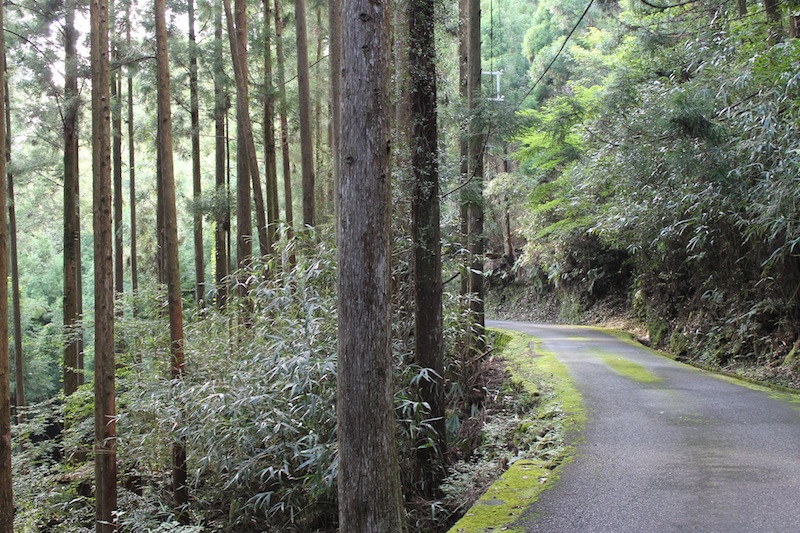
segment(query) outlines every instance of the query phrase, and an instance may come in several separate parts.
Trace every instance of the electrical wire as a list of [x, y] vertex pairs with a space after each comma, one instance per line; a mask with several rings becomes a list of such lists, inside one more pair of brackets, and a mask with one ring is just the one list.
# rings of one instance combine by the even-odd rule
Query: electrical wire
[[559, 49], [543, 72], [529, 89], [515, 105], [514, 110], [519, 110], [522, 104], [532, 93], [547, 74], [555, 63], [565, 48], [570, 39], [583, 21], [588, 13], [594, 2], [594, 0], [590, 0], [584, 11], [567, 36], [564, 40]]
[[[528, 98], [550, 70], [558, 58], [565, 48], [568, 42], [585, 18], [593, 4], [595, 0], [590, 0], [587, 6], [573, 27], [548, 65], [539, 77], [517, 103], [514, 107], [514, 111], [519, 110], [523, 102]], [[475, 171], [462, 183], [453, 189], [442, 194], [440, 198], [444, 199], [462, 189], [472, 182], [475, 177]], [[483, 144], [480, 152], [477, 157], [484, 158], [488, 144], [488, 140], [492, 133], [492, 126], [485, 134]]]

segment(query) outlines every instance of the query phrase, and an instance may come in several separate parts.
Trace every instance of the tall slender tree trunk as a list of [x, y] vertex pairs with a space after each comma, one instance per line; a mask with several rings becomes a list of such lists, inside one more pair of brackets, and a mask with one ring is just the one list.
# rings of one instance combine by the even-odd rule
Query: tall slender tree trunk
[[65, 91], [63, 112], [64, 164], [64, 274], [63, 321], [65, 331], [63, 380], [65, 397], [76, 391], [81, 381], [83, 364], [81, 360], [82, 344], [82, 313], [80, 280], [81, 276], [81, 248], [79, 180], [78, 109], [79, 105], [78, 86], [77, 36], [75, 26], [76, 0], [68, 0], [65, 5], [64, 44], [65, 48]]
[[[166, 270], [171, 344], [171, 371], [173, 379], [181, 379], [184, 371], [184, 342], [179, 262], [178, 257], [178, 237], [173, 158], [172, 125], [171, 117], [169, 63], [166, 23], [165, 22], [165, 0], [155, 0], [154, 5], [155, 9], [158, 103], [158, 128], [160, 132], [161, 172], [165, 226]], [[177, 438], [173, 445], [173, 491], [180, 523], [188, 523], [188, 495], [185, 439]]]
[[[319, 222], [325, 220], [332, 210], [328, 208], [333, 203], [328, 201], [329, 193], [332, 194], [331, 181], [323, 171], [323, 133], [327, 128], [322, 128], [322, 115], [323, 87], [325, 83], [323, 69], [316, 69], [315, 98], [313, 103], [314, 109], [314, 147], [313, 151], [315, 158], [314, 164], [316, 179], [315, 219]], [[315, 33], [316, 37], [315, 62], [318, 63], [322, 60], [324, 35], [322, 25], [322, 6], [315, 7], [316, 15]]]
[[[236, 158], [237, 170], [237, 195], [236, 203], [237, 237], [236, 243], [238, 268], [244, 268], [252, 255], [252, 231], [250, 171], [246, 148], [244, 120], [249, 117], [248, 103], [247, 44], [247, 31], [246, 0], [235, 0], [236, 18], [234, 23], [230, 9], [229, 2], [224, 2], [231, 49], [231, 57], [235, 67], [237, 132]], [[244, 296], [244, 284], [237, 284], [240, 288], [240, 295]]]
[[[131, 291], [134, 296], [133, 313], [136, 317], [137, 311], [135, 299], [138, 289], [137, 228], [136, 201], [135, 143], [134, 138], [134, 112], [133, 85], [134, 67], [131, 63], [127, 69], [127, 80], [128, 144], [129, 190], [130, 239], [131, 267]], [[130, 11], [131, 5], [129, 1], [126, 5], [126, 42], [129, 50], [131, 45], [131, 34]]]
[[[253, 195], [255, 199], [260, 249], [262, 255], [266, 255], [270, 252], [267, 246], [268, 239], [266, 232], [267, 227], [264, 203], [257, 160], [252, 124], [248, 109], [247, 73], [246, 62], [246, 49], [241, 43], [234, 40], [234, 36], [239, 32], [245, 33], [242, 28], [234, 27], [234, 19], [231, 12], [230, 0], [223, 0], [229, 35], [231, 36], [231, 53], [237, 89], [237, 106], [239, 134], [238, 145], [244, 148], [242, 154], [247, 160], [247, 169], [252, 178]], [[244, 266], [247, 257], [237, 254], [240, 266]], [[244, 18], [237, 13], [236, 22], [245, 25]], [[249, 201], [248, 203], [248, 219], [249, 217]], [[243, 186], [240, 180], [239, 187]], [[237, 201], [237, 211], [239, 206]]]
[[311, 129], [311, 108], [306, 17], [306, 9], [305, 0], [295, 0], [295, 12], [296, 30], [298, 81], [301, 161], [303, 208], [303, 225], [314, 227], [316, 221], [315, 208], [315, 178], [313, 148], [313, 141]]
[[469, 277], [470, 309], [470, 324], [473, 334], [471, 354], [473, 358], [485, 352], [485, 335], [483, 271], [484, 238], [483, 233], [484, 212], [483, 199], [483, 157], [484, 137], [477, 115], [479, 106], [481, 83], [480, 0], [468, 0], [469, 9], [468, 28], [468, 106], [470, 110], [469, 145], [469, 166], [468, 179], [472, 181], [468, 189], [468, 229], [471, 270]]
[[[224, 116], [225, 126], [225, 176], [226, 200], [230, 206], [232, 199], [231, 190], [231, 176], [232, 172], [231, 157], [230, 112], [231, 105], [229, 99], [229, 95], [226, 95], [226, 103]], [[227, 257], [229, 258], [228, 271], [230, 272], [235, 268], [233, 256], [233, 245], [232, 232], [231, 215], [230, 210], [226, 210], [226, 217], [227, 223], [226, 227], [227, 237]]]
[[264, 107], [263, 128], [267, 213], [269, 246], [271, 254], [273, 245], [277, 240], [277, 224], [279, 218], [275, 130], [274, 126], [275, 92], [273, 84], [271, 35], [271, 0], [263, 0], [264, 22]]
[[[7, 169], [8, 236], [10, 253], [10, 274], [12, 285], [12, 315], [14, 342], [15, 381], [15, 409], [17, 422], [22, 423], [25, 419], [25, 409], [26, 405], [24, 379], [24, 364], [22, 336], [20, 288], [18, 259], [16, 215], [13, 175], [10, 168], [11, 156], [11, 128], [8, 80], [6, 76], [4, 93], [5, 103], [5, 141]], [[4, 57], [2, 68], [7, 64]]]
[[[124, 293], [123, 227], [123, 198], [122, 175], [122, 139], [121, 72], [119, 67], [116, 65], [111, 75], [112, 121], [113, 185], [114, 251], [114, 281], [116, 297], [120, 300]], [[115, 44], [111, 55], [115, 63], [119, 64], [119, 52]], [[117, 309], [121, 312], [122, 306]]]
[[[7, 285], [8, 273], [8, 230], [5, 216], [0, 216], [0, 294], [4, 295], [0, 300], [0, 531], [12, 532], [14, 528], [14, 503], [12, 477], [11, 412], [10, 369], [8, 347], [8, 289]], [[6, 132], [5, 121], [3, 118], [0, 122], [0, 213], [6, 213], [6, 189], [5, 185], [6, 175]], [[0, 31], [0, 59], [3, 63], [0, 67], [0, 91], [6, 92], [5, 55], [4, 32]], [[4, 94], [0, 99], [0, 117], [5, 117], [6, 98]], [[3, 28], [3, 16], [4, 6], [0, 5], [0, 28]]]
[[436, 70], [435, 65], [434, 0], [410, 0], [408, 12], [409, 34], [408, 55], [411, 108], [411, 166], [413, 174], [412, 213], [412, 260], [414, 276], [415, 317], [414, 322], [414, 358], [419, 367], [428, 371], [428, 379], [420, 381], [420, 396], [430, 407], [430, 423], [435, 433], [433, 446], [424, 446], [422, 441], [417, 448], [420, 471], [417, 477], [422, 493], [429, 497], [436, 497], [444, 471], [443, 456], [445, 449], [445, 423], [442, 303], [439, 185], [438, 180], [438, 143]]
[[[460, 242], [464, 250], [469, 250], [469, 226], [468, 228], [469, 205], [466, 185], [469, 178], [469, 144], [467, 131], [462, 131], [459, 143], [460, 155], [460, 176], [462, 184], [465, 184], [460, 193], [459, 204]], [[462, 101], [466, 104], [468, 100], [468, 21], [469, 15], [468, 0], [459, 0], [459, 91]], [[470, 261], [465, 253], [466, 262], [462, 266], [462, 273], [460, 277], [460, 293], [462, 297], [467, 296], [469, 289], [469, 277]]]
[[115, 531], [114, 514], [117, 504], [115, 366], [113, 249], [110, 123], [109, 21], [107, 0], [90, 0], [91, 42], [92, 102], [93, 204], [95, 291], [95, 363], [94, 382], [95, 404], [95, 459], [96, 507], [95, 511], [96, 531], [105, 533]]
[[333, 170], [332, 175], [334, 195], [334, 218], [338, 220], [338, 207], [339, 173], [340, 160], [338, 136], [341, 119], [341, 109], [339, 103], [341, 99], [341, 76], [342, 72], [341, 53], [341, 39], [340, 0], [329, 0], [329, 17], [330, 21], [329, 32], [329, 51], [331, 75], [331, 87], [330, 91], [331, 109], [331, 133], [330, 144]]
[[[195, 32], [195, 9], [194, 0], [188, 0], [189, 38], [189, 45], [190, 61], [189, 72], [190, 100], [192, 159], [193, 195], [195, 202], [199, 201], [201, 194], [200, 138], [198, 80], [198, 71], [197, 48]], [[205, 270], [203, 232], [203, 215], [196, 204], [194, 211], [193, 223], [194, 229], [195, 300], [198, 307], [203, 308], [205, 304]]]
[[509, 267], [512, 267], [516, 261], [512, 238], [510, 214], [508, 206], [505, 211], [504, 220], [504, 230], [505, 252], [506, 261]]
[[229, 249], [230, 221], [229, 205], [227, 199], [226, 164], [227, 153], [226, 148], [226, 131], [225, 120], [227, 112], [227, 100], [224, 89], [223, 76], [222, 7], [221, 0], [217, 0], [215, 4], [214, 25], [214, 103], [215, 141], [215, 182], [217, 197], [224, 199], [224, 203], [217, 208], [215, 219], [215, 278], [217, 294], [217, 304], [219, 308], [224, 308], [228, 297], [228, 267], [230, 262]]
[[387, 3], [368, 0], [341, 0], [341, 16], [334, 19], [342, 22], [342, 78], [339, 138], [341, 154], [338, 232], [338, 351], [337, 406], [339, 461], [338, 489], [340, 530], [347, 533], [400, 532], [405, 531], [405, 517], [400, 486], [393, 403], [393, 377], [391, 355], [390, 276], [391, 153], [387, 148], [391, 141], [389, 105], [389, 9]]
[[280, 102], [279, 113], [283, 181], [284, 187], [285, 217], [290, 239], [293, 235], [293, 217], [291, 171], [291, 166], [288, 136], [288, 116], [285, 82], [285, 70], [283, 50], [282, 31], [283, 24], [280, 14], [280, 5], [279, 0], [274, 0], [274, 9], [277, 71]]
[[157, 265], [157, 281], [160, 286], [166, 284], [166, 272], [165, 255], [166, 251], [165, 236], [164, 208], [163, 201], [164, 196], [163, 185], [164, 182], [161, 174], [163, 168], [161, 144], [161, 131], [157, 129], [156, 138], [156, 219], [157, 242], [156, 261]]

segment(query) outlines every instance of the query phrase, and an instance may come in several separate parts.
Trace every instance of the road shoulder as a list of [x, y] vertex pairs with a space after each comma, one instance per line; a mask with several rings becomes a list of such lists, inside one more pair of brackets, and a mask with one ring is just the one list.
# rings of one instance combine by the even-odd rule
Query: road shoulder
[[505, 330], [493, 329], [496, 355], [503, 360], [515, 386], [520, 387], [532, 394], [539, 394], [540, 400], [537, 410], [537, 417], [548, 420], [553, 429], [565, 443], [556, 453], [549, 451], [532, 458], [522, 457], [510, 464], [509, 469], [487, 489], [483, 495], [449, 531], [449, 533], [483, 533], [491, 531], [519, 531], [512, 525], [558, 477], [560, 468], [568, 462], [574, 451], [574, 441], [583, 429], [586, 417], [582, 399], [564, 365], [557, 360], [554, 354], [544, 351], [539, 340], [526, 334]]

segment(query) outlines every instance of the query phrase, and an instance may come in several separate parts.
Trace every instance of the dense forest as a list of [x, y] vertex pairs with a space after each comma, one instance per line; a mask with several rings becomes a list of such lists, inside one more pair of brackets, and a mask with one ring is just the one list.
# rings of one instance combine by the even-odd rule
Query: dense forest
[[[11, 0], [0, 7], [0, 92], [0, 304], [0, 531], [444, 531], [465, 509], [466, 500], [509, 459], [479, 465], [489, 398], [514, 394], [496, 385], [484, 314], [579, 322], [619, 314], [642, 329], [647, 342], [697, 363], [797, 387], [800, 343], [800, 185], [800, 49], [798, 0], [459, 0], [328, 0], [154, 0]], [[509, 458], [554, 446], [539, 435], [516, 443]]]

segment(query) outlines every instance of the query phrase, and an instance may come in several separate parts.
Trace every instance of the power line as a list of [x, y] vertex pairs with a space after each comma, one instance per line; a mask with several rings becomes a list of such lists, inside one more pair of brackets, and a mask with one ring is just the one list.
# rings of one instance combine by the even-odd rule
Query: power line
[[565, 48], [570, 39], [585, 18], [593, 4], [595, 0], [590, 0], [590, 2], [561, 45], [558, 51], [554, 56], [546, 68], [535, 82], [530, 88], [522, 97], [516, 105], [514, 109], [515, 111], [519, 109], [524, 101], [529, 97], [538, 85], [544, 78], [550, 70], [558, 58]]
[[[522, 97], [514, 107], [514, 111], [518, 111], [522, 104], [530, 95], [547, 74], [565, 48], [570, 39], [585, 18], [593, 4], [595, 0], [590, 0], [586, 8], [565, 39], [561, 46], [548, 65], [536, 81]], [[473, 173], [467, 177], [465, 181], [453, 189], [441, 195], [441, 200], [462, 189], [472, 182], [475, 176], [474, 170]], [[478, 157], [484, 157], [488, 144], [488, 140], [492, 133], [492, 126], [485, 134], [482, 147]]]

